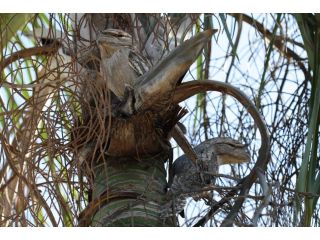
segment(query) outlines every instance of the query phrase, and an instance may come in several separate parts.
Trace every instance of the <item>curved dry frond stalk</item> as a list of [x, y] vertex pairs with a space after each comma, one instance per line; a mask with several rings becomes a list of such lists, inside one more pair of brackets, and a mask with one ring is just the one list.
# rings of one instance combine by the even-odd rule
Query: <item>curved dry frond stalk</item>
[[166, 95], [171, 92], [174, 87], [178, 84], [179, 79], [183, 76], [200, 53], [209, 40], [211, 40], [212, 35], [218, 31], [215, 29], [209, 29], [186, 41], [174, 50], [148, 72], [137, 79], [137, 83], [135, 86], [135, 107], [137, 111], [142, 111], [150, 108], [158, 102]]
[[[42, 69], [39, 73], [39, 79], [44, 86], [41, 87], [37, 86], [34, 89], [34, 94], [30, 102], [34, 105], [29, 105], [22, 121], [21, 127], [16, 130], [15, 137], [10, 147], [14, 149], [17, 154], [14, 157], [7, 154], [7, 159], [8, 165], [15, 173], [12, 180], [5, 185], [6, 189], [5, 193], [1, 197], [1, 202], [8, 207], [3, 207], [2, 216], [4, 219], [9, 218], [13, 206], [17, 206], [15, 210], [17, 215], [21, 214], [25, 209], [27, 205], [25, 199], [29, 198], [29, 194], [33, 195], [33, 192], [37, 192], [34, 187], [30, 189], [29, 185], [33, 185], [32, 182], [33, 175], [29, 168], [32, 167], [32, 155], [36, 146], [36, 137], [37, 127], [41, 120], [41, 115], [47, 101], [54, 90], [59, 84], [59, 76], [58, 78], [55, 71], [61, 63], [56, 63], [57, 59], [54, 57], [48, 58], [48, 66]], [[51, 217], [51, 222], [53, 225], [57, 225], [57, 223]], [[23, 189], [27, 189], [28, 194], [20, 196], [25, 190]], [[28, 179], [24, 181], [20, 181], [22, 177]], [[47, 210], [51, 211], [50, 208], [43, 207]], [[19, 189], [20, 194], [15, 193]]]
[[[49, 225], [58, 226], [61, 221], [56, 218], [55, 212], [59, 212], [59, 206], [61, 209], [61, 218], [65, 218], [64, 224], [72, 225], [70, 206], [67, 202], [71, 197], [64, 197], [66, 191], [63, 185], [62, 181], [68, 182], [70, 187], [70, 180], [60, 175], [66, 171], [55, 172], [56, 167], [63, 169], [63, 164], [56, 162], [60, 155], [65, 155], [66, 148], [62, 143], [59, 147], [58, 135], [62, 133], [60, 125], [66, 125], [67, 112], [70, 108], [64, 113], [58, 112], [56, 108], [69, 108], [63, 102], [64, 94], [58, 95], [63, 92], [73, 92], [63, 85], [70, 85], [71, 67], [70, 60], [57, 53], [61, 45], [57, 40], [51, 44], [29, 48], [17, 47], [15, 52], [1, 62], [1, 71], [4, 77], [0, 86], [9, 93], [8, 98], [16, 99], [15, 95], [24, 96], [12, 105], [5, 109], [5, 102], [1, 105], [5, 110], [0, 113], [4, 118], [2, 125], [3, 130], [2, 139], [6, 144], [3, 148], [8, 150], [1, 153], [1, 187], [2, 193], [0, 198], [1, 226], [18, 225], [26, 226], [27, 222], [23, 219], [26, 212], [34, 217], [27, 219], [37, 225]], [[50, 187], [42, 185], [40, 180], [49, 182], [53, 180], [56, 184]], [[67, 137], [60, 137], [61, 142], [65, 141]], [[47, 60], [39, 60], [44, 56], [48, 56]], [[57, 101], [61, 101], [62, 105], [56, 105]], [[58, 209], [54, 204], [54, 200], [58, 203]], [[5, 77], [3, 73], [11, 70]], [[53, 117], [52, 113], [56, 113], [56, 120]], [[26, 75], [27, 70], [29, 74], [29, 80]], [[21, 215], [21, 221], [16, 220]], [[49, 171], [47, 165], [52, 167]], [[29, 71], [33, 71], [34, 77]], [[12, 44], [18, 46], [14, 41]], [[13, 150], [11, 155], [9, 149]], [[29, 94], [24, 95], [24, 91]], [[50, 220], [45, 220], [48, 216]]]
[[262, 213], [263, 209], [264, 209], [269, 205], [271, 197], [271, 193], [272, 189], [267, 183], [267, 181], [264, 173], [260, 168], [257, 172], [258, 177], [259, 179], [260, 185], [263, 191], [263, 195], [264, 195], [263, 199], [261, 203], [257, 208], [254, 213], [254, 215], [252, 219], [253, 226], [257, 226], [257, 224], [258, 220]]
[[[245, 108], [254, 120], [260, 132], [261, 138], [261, 145], [259, 151], [259, 155], [256, 163], [254, 167], [248, 176], [244, 178], [240, 185], [240, 196], [246, 196], [248, 193], [257, 176], [257, 172], [260, 169], [265, 170], [267, 164], [269, 160], [270, 154], [270, 141], [269, 132], [267, 128], [265, 123], [260, 114], [248, 97], [238, 89], [228, 84], [222, 82], [209, 80], [205, 80], [201, 81], [192, 81], [181, 85], [176, 88], [173, 98], [172, 102], [176, 104], [200, 92], [209, 91], [218, 91], [232, 96], [236, 98]], [[231, 226], [245, 199], [246, 198], [242, 197], [236, 200], [233, 208], [222, 224], [222, 226]]]
[[[6, 141], [3, 137], [1, 139], [6, 156], [8, 157], [8, 164], [13, 172], [13, 179], [4, 186], [8, 189], [3, 194], [0, 199], [2, 207], [4, 208], [1, 217], [5, 220], [0, 221], [7, 224], [11, 222], [7, 221], [11, 218], [11, 211], [13, 206], [15, 207], [15, 211], [14, 216], [17, 216], [25, 209], [28, 197], [24, 195], [17, 196], [16, 194], [22, 194], [22, 191], [17, 188], [24, 189], [26, 185], [31, 195], [33, 195], [37, 202], [40, 202], [42, 207], [45, 209], [53, 226], [58, 226], [50, 208], [45, 200], [41, 195], [36, 185], [25, 176], [25, 171], [22, 169], [20, 169], [20, 165], [14, 164], [13, 163], [14, 160], [18, 160], [23, 166], [24, 169], [26, 166], [23, 162], [15, 158], [20, 158], [18, 149], [13, 149]], [[17, 197], [19, 198], [17, 201]]]
[[23, 49], [12, 54], [8, 57], [4, 59], [0, 62], [0, 72], [1, 72], [7, 67], [14, 62], [20, 59], [27, 59], [33, 57], [31, 56], [48, 55], [52, 55], [58, 51], [59, 47], [61, 47], [61, 44], [57, 41], [52, 44], [43, 46], [36, 47], [25, 49]]
[[[108, 28], [118, 28], [126, 30], [133, 35], [141, 51], [155, 63], [192, 34], [196, 21], [200, 20], [200, 28], [204, 29], [203, 15], [195, 14], [66, 14], [62, 17], [68, 21], [62, 21], [60, 15], [50, 14], [47, 21], [35, 21], [30, 23], [35, 27], [48, 28], [45, 32], [51, 40], [57, 38], [62, 42], [63, 49], [72, 53], [72, 64], [63, 64], [53, 69], [41, 57], [49, 57], [40, 48], [47, 49], [41, 45], [42, 39], [30, 28], [32, 43], [41, 47], [30, 57], [30, 50], [26, 49], [24, 40], [11, 41], [8, 49], [4, 50], [2, 59], [7, 59], [1, 80], [0, 119], [1, 136], [13, 149], [20, 149], [13, 139], [20, 133], [19, 139], [23, 139], [23, 128], [34, 135], [29, 142], [25, 136], [27, 152], [17, 152], [19, 159], [24, 162], [25, 175], [17, 171], [29, 184], [20, 179], [25, 188], [18, 187], [14, 193], [25, 198], [25, 210], [19, 215], [12, 212], [9, 220], [12, 224], [26, 226], [77, 225], [77, 216], [88, 203], [92, 186], [91, 165], [87, 162], [79, 167], [77, 148], [93, 145], [94, 150], [89, 159], [103, 158], [106, 145], [105, 140], [112, 123], [106, 116], [110, 116], [108, 105], [110, 95], [96, 75], [84, 68], [99, 69], [99, 51], [91, 55], [90, 50], [95, 47], [96, 31]], [[238, 58], [231, 59], [231, 47], [218, 15], [208, 15], [213, 21], [213, 27], [223, 29], [215, 39], [217, 43], [212, 45], [212, 54], [207, 69], [211, 77], [242, 87], [251, 95], [255, 95], [261, 76], [263, 61], [267, 44], [266, 39], [276, 39], [265, 76], [266, 82], [266, 90], [261, 97], [261, 108], [271, 133], [272, 157], [267, 169], [266, 180], [272, 187], [271, 201], [257, 222], [258, 226], [293, 226], [294, 209], [292, 200], [295, 193], [295, 180], [299, 169], [306, 138], [310, 87], [304, 70], [307, 63], [307, 56], [301, 47], [301, 35], [292, 15], [284, 15], [275, 36], [270, 35], [268, 28], [275, 25], [275, 14], [256, 15], [226, 15], [226, 21], [233, 41], [240, 37], [237, 53]], [[223, 103], [220, 97], [207, 93], [208, 137], [226, 135], [247, 143], [256, 160], [257, 154], [256, 128], [252, 128], [252, 119], [237, 101], [227, 97], [224, 122], [221, 122], [221, 107]], [[181, 219], [180, 223], [192, 227], [198, 219], [198, 226], [218, 226], [232, 208], [232, 202], [239, 198], [239, 188], [227, 189], [238, 181], [225, 178], [218, 178], [218, 184], [222, 186], [214, 189], [219, 195], [219, 202], [190, 202], [185, 210], [190, 214], [185, 220]], [[253, 218], [245, 213], [252, 213], [262, 205], [264, 193], [257, 182], [250, 190], [250, 195], [240, 196], [247, 199], [237, 214], [236, 225], [251, 225]], [[14, 167], [15, 160], [0, 145], [0, 192], [6, 192], [7, 186], [15, 181], [16, 177], [8, 162]], [[196, 122], [195, 133], [186, 135], [195, 144], [204, 139], [202, 122]], [[232, 166], [229, 171], [237, 178], [248, 175], [251, 168]], [[185, 101], [185, 106], [190, 112], [183, 123], [190, 129], [195, 108], [190, 101]], [[230, 25], [230, 19], [240, 21], [241, 16], [243, 24], [237, 36], [233, 36], [237, 25]], [[71, 138], [72, 133], [79, 130], [80, 135], [76, 142]], [[44, 83], [46, 78], [56, 74], [56, 79], [49, 83]], [[311, 224], [318, 225], [319, 217], [315, 214]], [[62, 38], [55, 33], [55, 26], [64, 34]], [[47, 72], [40, 78], [39, 71], [45, 67]], [[67, 72], [72, 73], [66, 78], [57, 75]], [[63, 57], [59, 54], [51, 54], [58, 59]], [[92, 119], [85, 125], [85, 116]], [[308, 192], [302, 192], [302, 196], [308, 196]], [[190, 79], [190, 74], [186, 74], [186, 80]], [[318, 204], [315, 212], [319, 211]]]

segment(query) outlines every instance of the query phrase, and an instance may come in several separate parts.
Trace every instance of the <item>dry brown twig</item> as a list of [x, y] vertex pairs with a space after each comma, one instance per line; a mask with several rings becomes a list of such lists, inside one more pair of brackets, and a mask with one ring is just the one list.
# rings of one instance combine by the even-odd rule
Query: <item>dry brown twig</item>
[[[249, 175], [244, 178], [240, 183], [240, 195], [244, 196], [247, 195], [252, 185], [255, 181], [257, 177], [257, 171], [264, 171], [269, 160], [270, 152], [270, 145], [269, 132], [260, 114], [256, 108], [248, 97], [238, 89], [226, 83], [221, 82], [217, 81], [207, 80], [200, 81], [193, 81], [185, 83], [178, 87], [175, 91], [172, 102], [176, 104], [184, 100], [197, 93], [207, 91], [218, 91], [232, 96], [236, 98], [245, 108], [252, 117], [260, 132], [261, 136], [261, 145], [259, 151], [259, 155], [257, 161]], [[235, 203], [233, 208], [223, 222], [221, 226], [232, 226], [233, 223], [245, 199], [243, 198], [238, 198]]]

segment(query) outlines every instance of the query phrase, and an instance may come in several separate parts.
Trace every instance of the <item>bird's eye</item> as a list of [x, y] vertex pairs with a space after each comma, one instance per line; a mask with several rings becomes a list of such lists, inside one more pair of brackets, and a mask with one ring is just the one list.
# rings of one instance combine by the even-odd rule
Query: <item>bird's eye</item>
[[126, 35], [121, 33], [108, 33], [112, 36], [118, 38], [126, 37]]

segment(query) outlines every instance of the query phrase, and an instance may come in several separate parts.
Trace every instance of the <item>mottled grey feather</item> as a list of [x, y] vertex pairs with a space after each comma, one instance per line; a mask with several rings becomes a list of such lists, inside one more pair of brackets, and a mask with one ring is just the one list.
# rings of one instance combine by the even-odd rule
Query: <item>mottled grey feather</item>
[[183, 155], [174, 161], [173, 166], [173, 181], [167, 194], [169, 200], [163, 207], [161, 217], [168, 217], [183, 210], [182, 205], [187, 197], [195, 197], [202, 189], [210, 184], [215, 184], [216, 175], [219, 171], [219, 166], [224, 164], [243, 163], [250, 161], [250, 155], [246, 146], [238, 141], [231, 138], [212, 138], [201, 143], [194, 148], [198, 158], [198, 161], [196, 165], [185, 155]]

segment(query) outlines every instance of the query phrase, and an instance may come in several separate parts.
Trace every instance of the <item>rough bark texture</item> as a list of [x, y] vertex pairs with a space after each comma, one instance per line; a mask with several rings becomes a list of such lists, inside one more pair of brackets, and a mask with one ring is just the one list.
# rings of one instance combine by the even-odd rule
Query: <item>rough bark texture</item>
[[[80, 154], [85, 155], [81, 157], [93, 172], [93, 189], [92, 200], [87, 208], [80, 216], [80, 225], [105, 226], [174, 226], [176, 222], [175, 217], [168, 219], [160, 218], [161, 208], [166, 202], [165, 196], [167, 191], [166, 173], [163, 165], [168, 158], [168, 153], [171, 149], [169, 141], [169, 133], [186, 112], [176, 104], [171, 104], [177, 82], [186, 72], [210, 39], [215, 30], [208, 30], [185, 42], [175, 49], [158, 63], [147, 73], [136, 79], [133, 89], [129, 89], [128, 96], [126, 97], [125, 83], [130, 83], [132, 79], [127, 80], [124, 67], [129, 67], [129, 54], [124, 54], [120, 56], [127, 64], [115, 64], [113, 57], [120, 58], [117, 54], [129, 51], [125, 48], [135, 38], [136, 34], [125, 27], [130, 26], [129, 15], [121, 15], [121, 22], [115, 15], [109, 19], [122, 25], [111, 28], [121, 29], [133, 36], [131, 41], [128, 34], [124, 34], [117, 39], [118, 46], [111, 44], [112, 35], [120, 31], [110, 30], [107, 39], [98, 38], [98, 44], [101, 51], [113, 49], [111, 56], [101, 53], [101, 60], [104, 64], [94, 80], [105, 80], [103, 88], [95, 87], [89, 97], [89, 106], [83, 108], [85, 113], [90, 112], [74, 132], [74, 139], [82, 139], [76, 136], [89, 136], [85, 141], [81, 140], [82, 146], [84, 142], [89, 143], [88, 149], [84, 144]], [[133, 106], [133, 111], [119, 111], [127, 106]], [[84, 95], [92, 85], [88, 84], [88, 88], [84, 88]], [[112, 100], [111, 90], [118, 101]], [[105, 81], [112, 81], [112, 84], [107, 85]], [[104, 71], [112, 67], [112, 71]], [[106, 29], [111, 27], [107, 24]], [[89, 128], [90, 134], [86, 133]]]
[[[178, 121], [186, 112], [178, 106], [173, 106], [167, 105], [164, 111], [149, 111], [126, 118], [111, 118], [111, 128], [105, 140], [101, 145], [101, 149], [104, 149], [104, 155], [98, 147], [93, 154], [93, 147], [87, 154], [92, 155], [84, 157], [88, 165], [92, 167], [93, 173], [92, 201], [80, 217], [79, 226], [175, 226], [176, 222], [175, 218], [166, 219], [160, 218], [161, 209], [167, 200], [165, 197], [167, 192], [167, 186], [166, 173], [164, 165], [168, 158], [171, 150], [170, 144], [168, 140], [169, 133]], [[93, 136], [97, 136], [101, 133], [105, 132], [110, 123], [106, 122], [105, 125], [99, 126], [98, 123]], [[91, 121], [97, 120], [93, 115], [88, 121], [87, 125], [93, 125]], [[75, 131], [75, 135], [82, 135], [83, 133]], [[92, 163], [88, 163], [88, 159], [92, 159]], [[94, 143], [95, 139], [87, 141]], [[100, 135], [99, 138], [104, 139]]]
[[166, 177], [166, 172], [164, 168], [164, 162], [167, 158], [167, 154], [160, 154], [157, 156], [139, 160], [130, 158], [124, 159], [115, 158], [113, 159], [109, 158], [107, 163], [101, 163], [95, 167], [95, 183], [93, 191], [93, 200], [99, 197], [106, 198], [105, 203], [101, 202], [101, 208], [97, 204], [97, 210], [93, 215], [92, 222], [92, 226], [174, 226], [174, 222], [171, 219], [165, 220], [160, 219], [160, 207], [164, 204], [167, 184]]

